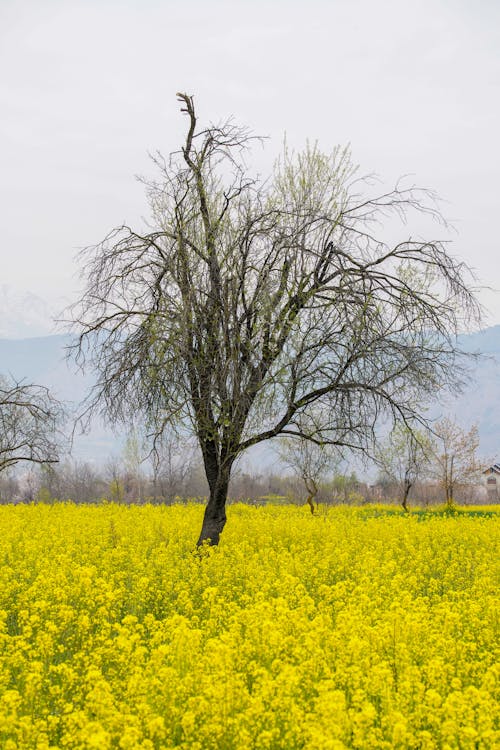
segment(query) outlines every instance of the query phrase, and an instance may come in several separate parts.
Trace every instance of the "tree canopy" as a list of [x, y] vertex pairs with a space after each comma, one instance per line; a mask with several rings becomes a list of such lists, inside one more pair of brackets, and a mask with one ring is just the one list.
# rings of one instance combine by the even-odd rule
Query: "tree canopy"
[[10, 380], [0, 375], [0, 472], [22, 461], [41, 464], [57, 463], [60, 446], [60, 437], [58, 425], [62, 416], [62, 408], [60, 403], [54, 399], [46, 388], [39, 385]]
[[423, 477], [428, 470], [431, 454], [431, 445], [429, 435], [420, 430], [397, 423], [385, 440], [378, 441], [374, 452], [374, 458], [381, 471], [381, 478], [397, 483], [403, 510], [408, 511], [408, 497], [411, 490], [417, 481]]
[[479, 440], [478, 427], [474, 424], [468, 431], [449, 418], [443, 418], [433, 426], [433, 434], [431, 442], [432, 459], [429, 473], [440, 485], [444, 491], [446, 505], [451, 508], [454, 503], [454, 493], [458, 487], [476, 483], [480, 478], [485, 466], [490, 462], [478, 458]]
[[395, 217], [405, 222], [415, 210], [441, 220], [432, 194], [409, 185], [374, 195], [371, 181], [359, 179], [348, 149], [338, 147], [326, 155], [314, 144], [295, 154], [285, 145], [268, 180], [251, 175], [244, 158], [255, 137], [231, 121], [199, 128], [192, 96], [178, 94], [188, 125], [180, 151], [154, 157], [158, 178], [145, 183], [152, 216], [146, 232], [120, 225], [99, 244], [85, 251], [81, 260], [86, 289], [73, 313], [78, 337], [74, 352], [78, 361], [97, 370], [98, 380], [87, 402], [86, 415], [98, 410], [112, 422], [127, 422], [143, 413], [154, 436], [177, 424], [191, 430], [199, 441], [210, 490], [200, 541], [217, 543], [226, 519], [225, 502], [233, 463], [247, 448], [279, 435], [368, 452], [379, 419], [389, 417], [409, 425], [423, 420], [420, 402], [457, 383], [459, 368], [456, 334], [480, 314], [464, 264], [454, 259], [441, 240], [404, 237], [392, 244], [383, 237], [384, 222]]

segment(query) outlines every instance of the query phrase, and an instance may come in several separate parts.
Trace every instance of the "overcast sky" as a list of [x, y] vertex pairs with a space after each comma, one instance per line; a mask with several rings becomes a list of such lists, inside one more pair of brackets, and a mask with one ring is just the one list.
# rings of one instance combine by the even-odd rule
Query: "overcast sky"
[[[178, 148], [185, 126], [174, 92], [181, 90], [194, 95], [200, 120], [218, 120], [230, 114], [270, 140], [258, 158], [260, 169], [271, 165], [285, 134], [294, 147], [315, 139], [326, 152], [338, 143], [351, 142], [353, 157], [363, 172], [375, 172], [390, 182], [409, 172], [416, 183], [436, 190], [447, 201], [442, 210], [456, 225], [452, 250], [476, 269], [483, 283], [500, 289], [499, 259], [500, 177], [500, 3], [496, 0], [357, 0], [284, 0], [215, 2], [211, 0], [67, 0], [63, 2], [0, 0], [0, 226], [1, 248], [0, 281], [49, 299], [73, 294], [77, 285], [75, 255], [78, 248], [98, 242], [115, 224], [138, 222], [147, 211], [142, 188], [133, 175], [153, 173], [146, 152], [159, 149], [165, 153]], [[487, 324], [500, 323], [500, 294], [483, 293], [482, 299], [491, 312]]]

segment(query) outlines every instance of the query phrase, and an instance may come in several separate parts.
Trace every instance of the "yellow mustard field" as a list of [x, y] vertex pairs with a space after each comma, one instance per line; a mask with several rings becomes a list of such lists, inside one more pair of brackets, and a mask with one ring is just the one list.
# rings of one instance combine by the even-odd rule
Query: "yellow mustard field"
[[308, 508], [230, 506], [220, 548], [198, 555], [192, 554], [204, 508], [194, 505], [166, 507], [81, 506], [64, 505], [0, 506], [0, 746], [2, 750], [63, 748], [224, 750], [228, 749], [339, 750], [349, 748], [491, 749], [500, 747], [498, 699], [499, 659], [499, 524], [493, 508], [453, 515], [391, 512], [378, 508], [334, 508], [311, 517]]

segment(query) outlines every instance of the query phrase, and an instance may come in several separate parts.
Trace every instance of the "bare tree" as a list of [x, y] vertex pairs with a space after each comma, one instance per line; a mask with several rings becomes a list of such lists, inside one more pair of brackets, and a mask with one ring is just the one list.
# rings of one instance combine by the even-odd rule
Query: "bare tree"
[[165, 431], [155, 443], [151, 455], [153, 474], [152, 478], [155, 500], [157, 495], [171, 504], [177, 496], [186, 496], [186, 483], [194, 467], [196, 456], [196, 447], [187, 438], [181, 446], [179, 442], [180, 437]]
[[12, 474], [9, 470], [0, 473], [0, 504], [14, 502], [19, 495], [19, 478]]
[[[279, 455], [282, 462], [292, 470], [295, 475], [302, 481], [307, 493], [306, 503], [309, 505], [312, 515], [315, 509], [314, 503], [320, 489], [321, 484], [326, 478], [329, 472], [338, 468], [339, 457], [331, 445], [326, 445], [300, 438], [281, 438], [279, 442]], [[311, 432], [305, 426], [301, 424], [301, 432]]]
[[346, 504], [357, 504], [364, 499], [361, 491], [363, 488], [363, 483], [359, 480], [355, 471], [349, 473], [345, 472], [336, 472], [331, 482], [332, 494], [334, 502], [340, 502]]
[[[312, 145], [297, 155], [285, 148], [267, 182], [251, 176], [243, 158], [254, 137], [231, 121], [198, 129], [192, 96], [178, 95], [188, 122], [183, 148], [166, 159], [155, 156], [159, 179], [146, 183], [154, 223], [143, 233], [124, 225], [113, 230], [99, 245], [84, 252], [82, 263], [86, 290], [72, 314], [78, 335], [74, 353], [78, 362], [96, 368], [99, 378], [87, 401], [84, 419], [97, 410], [114, 423], [128, 421], [142, 411], [157, 436], [169, 425], [189, 426], [200, 445], [210, 492], [199, 541], [216, 544], [225, 524], [228, 484], [235, 459], [249, 447], [280, 435], [367, 451], [379, 416], [389, 416], [409, 424], [421, 420], [418, 402], [458, 379], [456, 332], [478, 316], [477, 303], [465, 280], [467, 269], [448, 254], [442, 241], [404, 239], [391, 246], [377, 234], [385, 217], [405, 218], [412, 208], [440, 219], [429, 192], [399, 186], [381, 195], [371, 195], [371, 183], [356, 179], [348, 150], [337, 148], [328, 156]], [[313, 426], [307, 433], [301, 429], [302, 422]]]
[[125, 472], [123, 461], [115, 455], [113, 455], [107, 459], [105, 467], [105, 477], [108, 485], [106, 489], [107, 495], [111, 501], [115, 502], [120, 504], [124, 502], [125, 496], [124, 476]]
[[449, 508], [453, 506], [456, 489], [478, 482], [486, 462], [479, 460], [477, 453], [479, 446], [479, 438], [477, 425], [473, 425], [469, 430], [463, 429], [449, 418], [445, 418], [433, 426], [433, 439], [431, 443], [432, 455], [431, 476], [438, 481], [444, 491], [446, 504]]
[[412, 430], [405, 426], [398, 424], [394, 428], [386, 440], [377, 444], [374, 451], [374, 458], [381, 470], [383, 479], [387, 479], [396, 484], [400, 494], [401, 504], [404, 510], [408, 512], [408, 497], [412, 488], [418, 480], [422, 478], [429, 464], [430, 456], [430, 445], [428, 436], [420, 430]]
[[57, 462], [60, 448], [60, 436], [58, 425], [62, 417], [62, 407], [43, 386], [8, 380], [0, 375], [0, 471], [23, 461], [40, 464], [48, 464]]
[[144, 437], [136, 425], [132, 425], [129, 430], [122, 453], [122, 458], [125, 470], [124, 477], [124, 488], [125, 494], [132, 502], [136, 501], [143, 502], [144, 498], [144, 487], [145, 481], [143, 469], [144, 457]]

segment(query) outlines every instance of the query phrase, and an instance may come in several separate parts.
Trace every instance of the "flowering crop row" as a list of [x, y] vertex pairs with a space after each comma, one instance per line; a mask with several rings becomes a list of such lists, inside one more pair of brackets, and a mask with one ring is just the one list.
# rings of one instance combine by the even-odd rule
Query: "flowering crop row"
[[456, 514], [403, 514], [376, 509], [335, 508], [313, 516], [304, 508], [232, 506], [219, 549], [192, 554], [203, 508], [194, 505], [170, 507], [80, 506], [76, 505], [0, 507], [0, 747], [6, 750], [93, 749], [278, 750], [339, 750], [346, 748], [492, 749], [500, 745], [498, 721], [498, 640], [499, 526], [494, 511]]

